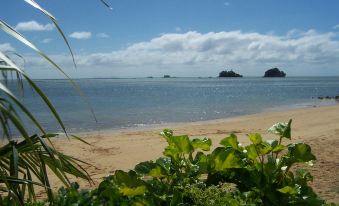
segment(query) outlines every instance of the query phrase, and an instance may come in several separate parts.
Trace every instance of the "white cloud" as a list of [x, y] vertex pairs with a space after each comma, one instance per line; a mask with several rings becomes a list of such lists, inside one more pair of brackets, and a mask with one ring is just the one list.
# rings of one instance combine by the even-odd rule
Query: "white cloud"
[[338, 24], [334, 26], [333, 25], [333, 29], [339, 29], [339, 24]]
[[2, 43], [4, 44], [0, 44], [0, 51], [3, 52], [15, 51], [15, 50], [11, 45], [10, 43]]
[[92, 34], [91, 32], [74, 32], [69, 35], [70, 38], [79, 39], [87, 39], [91, 38]]
[[46, 38], [41, 41], [41, 42], [46, 44], [51, 42], [53, 40], [50, 38]]
[[[221, 69], [229, 68], [239, 72], [246, 76], [251, 75], [261, 76], [266, 69], [273, 67], [280, 67], [290, 75], [324, 75], [339, 74], [339, 42], [337, 39], [337, 34], [332, 32], [320, 33], [314, 30], [307, 31], [297, 31], [289, 32], [285, 35], [262, 34], [254, 32], [231, 31], [217, 32], [201, 33], [194, 31], [179, 34], [175, 33], [164, 34], [149, 41], [141, 42], [129, 45], [126, 49], [104, 53], [81, 54], [76, 56], [77, 64], [83, 72], [77, 75], [93, 76], [161, 76], [166, 73], [175, 76], [216, 76]], [[59, 55], [53, 57], [63, 65], [71, 66], [72, 62], [69, 56]]]
[[23, 22], [19, 22], [15, 27], [16, 30], [21, 31], [50, 31], [54, 29], [54, 25], [52, 24], [46, 24], [44, 25], [32, 20], [33, 21]]
[[109, 38], [110, 36], [108, 34], [104, 33], [98, 33], [96, 36], [100, 38]]
[[230, 2], [224, 2], [224, 6], [229, 6], [230, 4]]

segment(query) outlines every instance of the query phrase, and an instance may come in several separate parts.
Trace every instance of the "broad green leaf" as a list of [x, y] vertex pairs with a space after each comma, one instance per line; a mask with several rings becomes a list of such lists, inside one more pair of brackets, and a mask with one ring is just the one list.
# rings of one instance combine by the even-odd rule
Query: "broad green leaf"
[[209, 156], [208, 156], [201, 152], [198, 152], [196, 155], [194, 160], [195, 164], [198, 164], [199, 168], [201, 173], [203, 173], [207, 172], [207, 170], [209, 166]]
[[300, 185], [295, 185], [294, 187], [286, 186], [282, 188], [276, 190], [284, 194], [295, 195], [300, 193]]
[[304, 169], [298, 169], [296, 172], [296, 178], [299, 182], [300, 181], [302, 180], [305, 185], [308, 181], [313, 181], [313, 177], [309, 171]]
[[258, 158], [258, 153], [256, 149], [256, 146], [253, 144], [250, 145], [245, 147], [247, 151], [247, 154], [248, 158], [253, 159], [251, 160], [256, 160], [257, 156]]
[[303, 143], [299, 143], [295, 144], [292, 144], [288, 146], [289, 153], [288, 155], [293, 158], [297, 160], [295, 161], [302, 162], [307, 162], [312, 160], [316, 160], [316, 157], [312, 154], [311, 149], [312, 148], [308, 145]]
[[132, 196], [143, 195], [147, 190], [146, 186], [129, 187], [123, 186], [118, 190], [124, 195], [127, 196]]
[[178, 155], [182, 152], [174, 145], [168, 145], [164, 150], [163, 154], [168, 157], [173, 157], [171, 158], [177, 159]]
[[237, 155], [236, 154], [234, 150], [222, 148], [218, 148], [214, 150], [212, 154], [212, 160], [214, 163], [214, 169], [217, 171], [221, 171], [225, 169], [236, 168], [241, 168], [242, 164], [241, 158]]
[[128, 196], [142, 195], [143, 194], [147, 191], [146, 186], [145, 186], [143, 181], [138, 178], [137, 174], [133, 171], [127, 172], [129, 173], [119, 170], [117, 170], [114, 175], [114, 177], [115, 183], [119, 185], [120, 187], [120, 192], [125, 195]]
[[276, 163], [276, 159], [270, 155], [266, 155], [267, 159], [262, 166], [263, 166], [263, 170], [265, 175], [269, 175], [269, 176], [273, 177], [273, 175], [277, 169]]
[[174, 136], [170, 137], [171, 141], [172, 142], [173, 142], [178, 149], [180, 153], [184, 153], [187, 154], [193, 151], [193, 148], [191, 144], [188, 136], [186, 135], [182, 135], [184, 136]]
[[157, 166], [155, 167], [149, 171], [148, 175], [154, 177], [156, 177], [157, 178], [166, 176], [166, 174], [162, 168], [163, 167]]
[[168, 174], [170, 173], [171, 165], [171, 158], [165, 157], [161, 157], [162, 158], [158, 158], [156, 161], [156, 163], [162, 167], [166, 172]]
[[164, 129], [160, 134], [161, 136], [165, 138], [169, 145], [170, 143], [171, 145], [170, 137], [174, 136], [173, 135], [173, 131], [168, 129]]
[[283, 151], [286, 147], [283, 145], [279, 145], [275, 147], [272, 149], [272, 152], [278, 152]]
[[276, 140], [266, 140], [265, 143], [266, 144], [270, 145], [273, 149], [275, 147], [280, 143]]
[[162, 167], [157, 164], [152, 162], [153, 161], [149, 161], [145, 162], [142, 162], [135, 166], [135, 171], [140, 174], [145, 175], [151, 176], [154, 177], [162, 177], [166, 175], [165, 171], [163, 171]]
[[191, 143], [194, 149], [202, 149], [204, 151], [209, 151], [210, 149], [210, 145], [211, 147], [212, 143], [211, 139], [207, 138], [203, 138], [205, 139], [193, 139]]
[[177, 136], [173, 136], [173, 131], [171, 130], [166, 129], [161, 132], [161, 136], [165, 138], [169, 145], [166, 147], [164, 152], [162, 153], [167, 156], [171, 156], [175, 157], [179, 154], [187, 154], [191, 152], [193, 152], [193, 146], [192, 146], [188, 136], [187, 135]]
[[288, 186], [286, 186], [284, 187], [276, 190], [282, 193], [287, 194], [293, 195], [297, 194], [297, 190], [296, 192], [295, 188]]
[[240, 149], [239, 148], [238, 144], [237, 137], [236, 135], [232, 133], [230, 136], [225, 138], [220, 141], [220, 144], [226, 147], [231, 147], [236, 150]]
[[256, 133], [252, 134], [250, 134], [248, 135], [252, 143], [256, 145], [262, 143], [262, 136], [260, 134]]
[[268, 144], [264, 142], [265, 143], [259, 144], [261, 145], [256, 145], [257, 151], [258, 151], [260, 155], [264, 155], [270, 153], [272, 151], [272, 147]]
[[138, 164], [134, 167], [134, 170], [138, 173], [143, 175], [147, 175], [151, 170], [157, 166], [157, 164], [156, 164], [151, 161], [145, 161], [147, 162], [142, 162]]
[[115, 182], [119, 185], [125, 186], [127, 187], [134, 188], [139, 186], [143, 186], [144, 184], [144, 182], [138, 178], [138, 177], [134, 170], [133, 172], [132, 170], [128, 172], [129, 173], [119, 170], [117, 170], [114, 175]]
[[169, 129], [165, 129], [160, 133], [162, 137], [163, 136], [169, 137], [173, 136], [173, 131]]
[[279, 123], [275, 124], [270, 128], [268, 130], [269, 132], [280, 136], [281, 137], [288, 138], [286, 139], [291, 139], [291, 126], [292, 120], [290, 119], [288, 123]]

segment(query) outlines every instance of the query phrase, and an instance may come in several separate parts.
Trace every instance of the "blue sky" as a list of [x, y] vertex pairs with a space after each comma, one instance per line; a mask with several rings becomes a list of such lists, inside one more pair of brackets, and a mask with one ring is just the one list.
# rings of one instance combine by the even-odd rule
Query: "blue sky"
[[[106, 0], [114, 9], [109, 10], [97, 0], [60, 0], [36, 1], [54, 15], [68, 38], [76, 56], [78, 69], [74, 70], [65, 44], [47, 18], [22, 0], [14, 0], [5, 2], [6, 9], [0, 13], [0, 18], [15, 28], [47, 53], [73, 77], [135, 77], [171, 75], [176, 76], [216, 76], [222, 69], [233, 69], [247, 76], [261, 76], [265, 70], [275, 66], [285, 70], [289, 76], [323, 75], [339, 75], [339, 17], [338, 13], [339, 1], [335, 0], [236, 0], [231, 1], [213, 0], [126, 0], [122, 1]], [[35, 78], [57, 78], [61, 76], [54, 71], [39, 57], [3, 32], [0, 32], [0, 51], [15, 51], [25, 56], [26, 62], [25, 70]]]

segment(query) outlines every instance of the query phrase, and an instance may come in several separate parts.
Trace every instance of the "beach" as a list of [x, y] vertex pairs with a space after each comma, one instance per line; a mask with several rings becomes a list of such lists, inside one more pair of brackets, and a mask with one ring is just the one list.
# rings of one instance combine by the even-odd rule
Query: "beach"
[[[172, 129], [176, 135], [186, 134], [193, 138], [200, 137], [207, 137], [212, 139], [214, 147], [218, 146], [220, 140], [232, 133], [236, 134], [240, 143], [244, 145], [250, 143], [246, 135], [250, 133], [261, 133], [265, 139], [274, 139], [274, 135], [268, 133], [267, 129], [277, 122], [286, 122], [290, 119], [293, 119], [292, 128], [292, 141], [284, 140], [286, 144], [294, 142], [304, 142], [311, 145], [313, 153], [317, 156], [317, 163], [312, 167], [308, 168], [314, 177], [312, 185], [315, 191], [324, 199], [335, 202], [339, 202], [339, 155], [338, 151], [339, 143], [339, 104], [334, 106], [312, 107], [297, 109], [292, 109], [285, 111], [269, 111], [251, 115], [247, 115], [223, 119], [196, 122], [184, 123], [162, 124], [150, 127], [123, 130], [103, 131], [99, 131], [77, 134], [90, 144], [89, 146], [74, 139], [60, 138], [54, 140], [55, 147], [61, 151], [67, 154], [80, 159], [92, 165], [85, 167], [93, 179], [96, 184], [101, 181], [102, 177], [112, 174], [116, 170], [126, 170], [133, 169], [136, 164], [143, 161], [158, 159], [161, 155], [166, 144], [165, 140], [158, 134], [165, 128]], [[71, 180], [79, 182], [82, 188], [92, 187], [87, 183], [78, 179]], [[60, 182], [52, 178], [52, 180], [55, 189], [61, 186]]]

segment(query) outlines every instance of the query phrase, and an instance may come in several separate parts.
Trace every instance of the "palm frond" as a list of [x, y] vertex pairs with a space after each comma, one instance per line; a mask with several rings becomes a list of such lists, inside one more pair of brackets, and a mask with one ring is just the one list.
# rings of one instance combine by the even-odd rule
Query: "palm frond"
[[113, 9], [106, 1], [102, 0], [100, 0], [105, 6], [111, 10], [113, 10]]
[[39, 49], [22, 35], [18, 32], [12, 27], [2, 20], [0, 18], [0, 28], [8, 34], [12, 36], [16, 39], [24, 44], [33, 50], [38, 54], [41, 56], [55, 68], [63, 75], [67, 78], [73, 87], [76, 91], [82, 98], [87, 104], [90, 110], [95, 121], [97, 122], [97, 120], [93, 109], [85, 94], [83, 92], [77, 83], [67, 74], [63, 71], [61, 67], [57, 64], [43, 52]]
[[60, 35], [61, 35], [69, 50], [73, 61], [74, 66], [76, 67], [76, 64], [73, 52], [69, 43], [61, 28], [59, 26], [55, 17], [47, 11], [44, 9], [37, 3], [33, 0], [25, 0], [25, 2], [32, 6], [43, 13], [45, 15], [52, 21], [54, 25], [57, 29]]
[[[21, 68], [6, 55], [0, 51], [0, 73], [5, 81], [0, 81], [0, 127], [7, 142], [0, 146], [0, 191], [7, 193], [7, 202], [11, 205], [23, 205], [26, 197], [30, 201], [36, 201], [34, 186], [39, 186], [44, 188], [48, 196], [48, 200], [52, 205], [53, 199], [53, 195], [49, 179], [48, 169], [67, 186], [70, 186], [68, 175], [74, 176], [88, 180], [91, 184], [91, 179], [89, 175], [82, 166], [87, 163], [57, 151], [54, 147], [50, 139], [56, 136], [55, 134], [50, 134], [46, 132], [38, 120], [34, 116], [9, 88], [6, 81], [10, 77], [17, 79], [20, 91], [23, 91], [23, 81], [24, 79], [33, 90], [42, 100], [67, 136], [68, 137], [65, 126], [55, 108], [49, 99], [44, 93], [26, 73], [22, 68]], [[87, 104], [96, 122], [97, 120], [91, 105], [77, 83], [68, 76], [58, 64], [26, 38], [3, 20], [0, 18], [0, 29], [34, 51], [44, 59], [68, 79], [75, 90]], [[68, 48], [72, 58], [75, 68], [76, 64], [74, 54], [68, 41], [64, 33], [60, 27], [55, 17], [33, 0], [24, 0], [29, 5], [43, 13], [52, 22]], [[28, 119], [40, 134], [30, 135], [21, 117]], [[12, 128], [19, 133], [22, 139], [16, 139], [12, 133]], [[105, 0], [100, 0], [108, 9], [113, 9]], [[90, 144], [76, 136], [71, 136], [84, 143]], [[17, 56], [23, 59], [25, 65], [25, 60], [21, 55], [14, 53]], [[2, 200], [2, 196], [0, 196], [0, 201]]]

